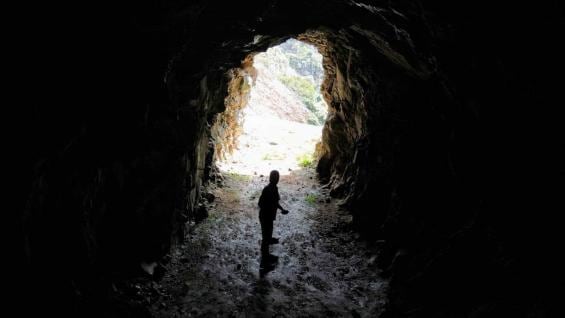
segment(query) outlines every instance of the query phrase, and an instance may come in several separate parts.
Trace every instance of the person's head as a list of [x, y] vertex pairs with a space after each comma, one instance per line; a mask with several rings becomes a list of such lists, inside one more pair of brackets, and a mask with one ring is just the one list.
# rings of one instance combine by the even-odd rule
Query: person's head
[[278, 183], [279, 179], [279, 172], [277, 170], [273, 170], [270, 172], [269, 181], [271, 184], [276, 184]]

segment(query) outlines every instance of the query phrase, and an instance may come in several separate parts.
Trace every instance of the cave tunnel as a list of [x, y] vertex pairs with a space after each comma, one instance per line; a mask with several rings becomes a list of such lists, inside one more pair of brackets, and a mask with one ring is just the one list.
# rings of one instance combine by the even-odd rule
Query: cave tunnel
[[[563, 213], [563, 182], [564, 170], [562, 107], [563, 39], [563, 4], [550, 0], [527, 5], [515, 2], [376, 1], [180, 1], [158, 0], [140, 3], [98, 3], [88, 7], [60, 7], [27, 8], [21, 24], [21, 64], [14, 131], [17, 184], [10, 192], [16, 201], [17, 228], [15, 249], [18, 283], [12, 291], [22, 317], [36, 312], [101, 317], [175, 316], [245, 316], [520, 317], [563, 317], [563, 239], [558, 216]], [[275, 298], [250, 299], [249, 306], [223, 312], [207, 312], [200, 308], [172, 312], [175, 301], [190, 301], [195, 284], [189, 280], [168, 291], [163, 291], [163, 277], [170, 277], [174, 266], [189, 267], [198, 254], [193, 233], [218, 221], [205, 218], [209, 190], [223, 178], [214, 164], [221, 150], [234, 141], [225, 120], [230, 105], [246, 99], [245, 78], [253, 75], [252, 57], [291, 38], [310, 43], [322, 54], [325, 77], [320, 91], [329, 106], [312, 183], [324, 190], [342, 218], [333, 228], [336, 234], [353, 236], [350, 268], [341, 268], [338, 274], [348, 278], [355, 272], [376, 277], [385, 287], [377, 291], [371, 283], [345, 292], [356, 295], [333, 306], [310, 303], [304, 298], [297, 307], [271, 306]], [[331, 295], [332, 278], [325, 281], [307, 275], [302, 293]], [[268, 287], [273, 296], [288, 286], [274, 279], [277, 269], [269, 277], [252, 277], [254, 292]], [[214, 304], [218, 299], [208, 295], [201, 303]], [[378, 297], [379, 308], [363, 307]], [[250, 311], [254, 305], [267, 311]]]

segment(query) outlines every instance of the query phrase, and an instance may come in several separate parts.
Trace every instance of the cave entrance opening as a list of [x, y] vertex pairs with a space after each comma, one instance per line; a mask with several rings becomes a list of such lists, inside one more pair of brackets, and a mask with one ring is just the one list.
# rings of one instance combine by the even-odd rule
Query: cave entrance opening
[[321, 93], [321, 88], [324, 77], [323, 58], [315, 46], [292, 38], [279, 45], [271, 47], [265, 52], [256, 54], [253, 58], [253, 75], [247, 74], [242, 86], [248, 86], [247, 101], [232, 119], [237, 121], [237, 125], [231, 125], [235, 135], [233, 147], [219, 158], [217, 164], [221, 171], [241, 175], [268, 175], [269, 171], [276, 169], [283, 175], [299, 169], [313, 167], [316, 163], [316, 146], [321, 140], [322, 128], [326, 120], [328, 107]]

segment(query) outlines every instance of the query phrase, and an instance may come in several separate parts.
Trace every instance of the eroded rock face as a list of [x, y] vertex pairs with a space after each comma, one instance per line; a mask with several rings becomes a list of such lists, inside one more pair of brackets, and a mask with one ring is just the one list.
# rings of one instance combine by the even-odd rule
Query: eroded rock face
[[[184, 3], [162, 0], [149, 5], [91, 8], [92, 16], [68, 23], [83, 31], [79, 37], [41, 38], [36, 47], [57, 47], [74, 54], [43, 54], [51, 61], [42, 74], [61, 74], [64, 92], [49, 88], [44, 98], [55, 97], [52, 108], [38, 102], [22, 120], [22, 184], [17, 197], [22, 200], [22, 261], [31, 274], [28, 283], [40, 296], [55, 288], [80, 307], [105, 294], [115, 273], [129, 272], [141, 262], [159, 259], [183, 236], [185, 222], [192, 217], [217, 144], [229, 131], [213, 128], [215, 118], [225, 109], [225, 100], [234, 78], [246, 69], [250, 55], [294, 37], [315, 44], [323, 55], [326, 75], [322, 90], [330, 108], [323, 134], [319, 175], [354, 214], [354, 222], [368, 237], [386, 240], [380, 265], [392, 275], [389, 314], [409, 316], [501, 315], [512, 311], [534, 315], [552, 312], [551, 286], [560, 281], [555, 214], [562, 210], [556, 199], [563, 187], [549, 187], [550, 177], [563, 175], [561, 130], [553, 107], [560, 81], [547, 81], [549, 74], [561, 70], [563, 53], [554, 46], [563, 27], [562, 4], [532, 7], [498, 4], [481, 5], [468, 1], [446, 4], [424, 1], [337, 1], [267, 1]], [[38, 32], [67, 35], [56, 30], [38, 28]], [[527, 207], [529, 214], [517, 213]]]
[[214, 158], [208, 162], [208, 166], [213, 166], [216, 158], [220, 160], [225, 158], [225, 155], [234, 151], [237, 144], [237, 139], [242, 131], [242, 111], [249, 100], [252, 82], [253, 80], [251, 73], [253, 70], [251, 65], [246, 68], [237, 68], [228, 72], [229, 80], [227, 95], [225, 102], [225, 110], [217, 115], [212, 121], [213, 125], [211, 129], [210, 140]]

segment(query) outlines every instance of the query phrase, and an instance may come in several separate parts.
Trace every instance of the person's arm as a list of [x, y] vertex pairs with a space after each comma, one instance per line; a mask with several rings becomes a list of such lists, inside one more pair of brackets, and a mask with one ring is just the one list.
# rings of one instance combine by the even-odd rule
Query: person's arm
[[277, 204], [277, 208], [280, 209], [282, 214], [287, 214], [288, 212], [288, 210], [286, 210], [281, 206], [279, 202], [280, 198], [280, 196], [278, 192], [278, 188], [276, 194], [277, 202], [276, 200]]
[[285, 209], [277, 202], [277, 208], [280, 209], [282, 214], [284, 215], [288, 213], [289, 211]]

